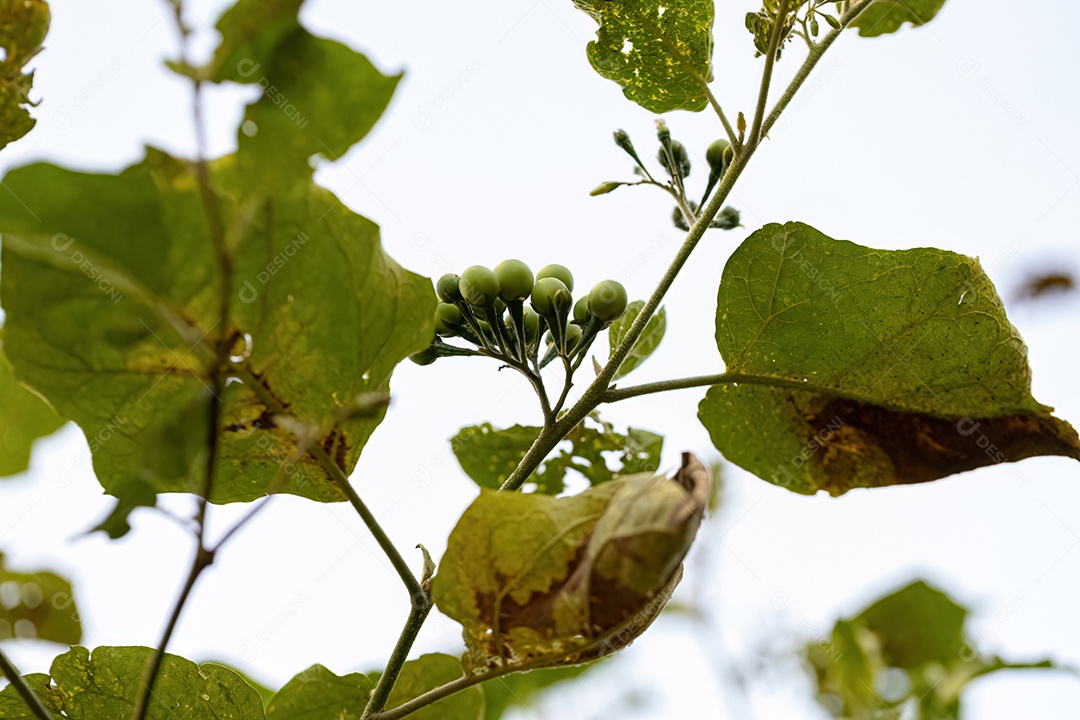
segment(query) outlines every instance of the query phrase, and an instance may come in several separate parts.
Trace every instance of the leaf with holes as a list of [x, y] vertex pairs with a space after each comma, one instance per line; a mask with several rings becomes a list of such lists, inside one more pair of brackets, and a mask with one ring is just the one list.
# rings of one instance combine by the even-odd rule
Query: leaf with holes
[[369, 678], [362, 673], [353, 673], [339, 677], [321, 665], [314, 665], [293, 678], [269, 700], [266, 706], [266, 720], [359, 720], [367, 703], [373, 686]]
[[[613, 479], [618, 474], [654, 472], [658, 469], [664, 441], [663, 436], [637, 428], [629, 428], [625, 434], [616, 432], [613, 425], [603, 421], [595, 412], [566, 435], [565, 440], [570, 444], [544, 462], [530, 479], [540, 493], [555, 495], [565, 491], [565, 475], [570, 470], [575, 470], [593, 485]], [[465, 427], [451, 440], [451, 447], [464, 472], [482, 488], [497, 489], [505, 482], [539, 434], [540, 428], [520, 425], [500, 430], [487, 423], [481, 425]], [[619, 466], [612, 470], [605, 453], [618, 453]]]
[[[627, 375], [638, 367], [656, 351], [666, 332], [666, 310], [662, 306], [649, 320], [644, 329], [612, 380], [616, 380]], [[645, 303], [639, 300], [629, 304], [624, 315], [614, 321], [609, 328], [609, 344], [611, 353], [620, 345]]]
[[[91, 651], [78, 645], [53, 660], [49, 674], [27, 675], [28, 683], [50, 711], [59, 717], [90, 720], [100, 720], [129, 717], [137, 695], [141, 692], [147, 664], [155, 650], [143, 647], [99, 647]], [[259, 694], [236, 673], [224, 666], [208, 663], [200, 664], [166, 653], [148, 707], [147, 720], [174, 720], [181, 717], [187, 720], [263, 720], [264, 712]], [[0, 693], [0, 718], [31, 718], [23, 701], [9, 684]]]
[[0, 328], [0, 398], [4, 398], [0, 410], [0, 477], [12, 476], [28, 469], [32, 445], [37, 439], [52, 434], [64, 424], [64, 420], [58, 416], [54, 409], [39, 397], [18, 383], [11, 366], [3, 352], [3, 336]]
[[601, 76], [619, 84], [627, 98], [656, 114], [678, 109], [700, 111], [708, 105], [707, 85], [712, 79], [712, 67], [714, 3], [707, 0], [574, 0], [574, 5], [588, 14], [599, 24], [597, 39], [589, 43], [587, 53], [590, 63]]
[[452, 532], [433, 587], [433, 596], [441, 612], [463, 624], [469, 670], [505, 663], [544, 665], [577, 664], [614, 652], [635, 639], [660, 612], [681, 575], [681, 563], [696, 534], [709, 494], [709, 473], [696, 459], [686, 454], [682, 468], [672, 480], [647, 474], [628, 475], [597, 485], [576, 496], [556, 498], [540, 494], [502, 493], [483, 489]]
[[[446, 654], [434, 653], [423, 655], [404, 664], [387, 704], [387, 709], [393, 709], [437, 687], [462, 677], [464, 673], [460, 659]], [[473, 686], [420, 709], [408, 716], [414, 720], [485, 720], [485, 696], [480, 686]]]
[[26, 135], [36, 125], [36, 120], [30, 116], [26, 106], [35, 104], [29, 97], [34, 73], [23, 74], [23, 68], [42, 48], [51, 20], [49, 5], [43, 0], [21, 0], [17, 2], [7, 1], [0, 3], [0, 47], [4, 52], [0, 60], [0, 149]]
[[70, 583], [53, 572], [42, 570], [27, 572], [19, 572], [6, 568], [4, 556], [0, 553], [0, 641], [14, 637], [45, 640], [70, 645], [81, 641], [82, 626]]
[[966, 470], [1041, 455], [1058, 455], [1080, 459], [1080, 443], [1074, 430], [1031, 397], [1026, 348], [1008, 319], [995, 289], [976, 259], [937, 249], [882, 251], [830, 238], [802, 223], [766, 226], [749, 237], [728, 260], [719, 289], [716, 341], [734, 382], [710, 388], [698, 414], [717, 448], [731, 461], [769, 481], [804, 494], [825, 490], [837, 496], [852, 488], [926, 482]]
[[919, 27], [933, 20], [944, 5], [945, 0], [875, 0], [851, 23], [851, 27], [858, 29], [861, 37], [876, 37], [897, 32], [905, 23], [909, 23], [914, 27]]

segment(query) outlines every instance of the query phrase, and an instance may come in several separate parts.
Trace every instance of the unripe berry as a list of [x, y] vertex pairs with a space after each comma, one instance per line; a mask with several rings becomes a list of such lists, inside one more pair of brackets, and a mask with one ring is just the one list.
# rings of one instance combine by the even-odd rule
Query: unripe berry
[[569, 269], [564, 266], [556, 264], [549, 264], [540, 269], [535, 276], [537, 281], [546, 278], [555, 278], [561, 281], [567, 289], [572, 292], [574, 288], [574, 279], [572, 274]]
[[588, 302], [589, 312], [600, 320], [606, 322], [610, 322], [621, 316], [625, 312], [627, 305], [627, 294], [625, 288], [618, 282], [611, 280], [607, 280], [598, 284], [590, 291]]
[[546, 277], [537, 281], [533, 288], [531, 296], [533, 308], [542, 316], [549, 318], [564, 316], [569, 309], [572, 299], [570, 292], [562, 281], [554, 277]]
[[460, 279], [458, 275], [452, 273], [448, 273], [440, 277], [436, 284], [436, 292], [440, 300], [446, 303], [457, 303], [461, 298], [459, 286]]
[[506, 302], [520, 301], [529, 297], [534, 283], [534, 277], [532, 272], [526, 264], [518, 260], [511, 259], [499, 263], [493, 271], [500, 284], [500, 298]]
[[575, 304], [573, 310], [573, 318], [575, 322], [585, 322], [588, 318], [588, 296], [582, 296]]
[[525, 334], [525, 338], [528, 343], [534, 342], [539, 331], [539, 325], [540, 317], [536, 311], [530, 307], [523, 307], [523, 319]]
[[476, 265], [470, 267], [463, 272], [460, 278], [459, 285], [460, 294], [470, 305], [482, 307], [492, 303], [498, 297], [500, 288], [498, 279], [493, 271], [483, 266]]
[[443, 302], [438, 304], [435, 315], [435, 325], [436, 333], [441, 336], [452, 336], [457, 334], [458, 329], [462, 326], [464, 319], [459, 309], [454, 305]]
[[583, 331], [579, 326], [571, 325], [566, 328], [566, 350], [568, 354], [573, 352], [582, 338]]
[[730, 142], [725, 139], [718, 139], [711, 144], [707, 149], [706, 154], [706, 159], [713, 174], [718, 176], [722, 175], [727, 164], [725, 156], [729, 151], [731, 147]]

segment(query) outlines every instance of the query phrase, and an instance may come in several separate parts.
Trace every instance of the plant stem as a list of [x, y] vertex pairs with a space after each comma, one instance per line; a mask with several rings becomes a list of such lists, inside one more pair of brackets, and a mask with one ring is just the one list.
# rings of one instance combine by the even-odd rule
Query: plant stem
[[770, 41], [763, 71], [757, 104], [750, 134], [747, 143], [751, 148], [756, 147], [761, 138], [762, 124], [764, 120], [767, 100], [772, 78], [772, 74], [778, 50], [786, 23], [788, 10], [788, 0], [781, 0], [777, 16]]
[[711, 106], [719, 118], [724, 128], [730, 142], [736, 153], [742, 150], [742, 143], [740, 142], [736, 131], [729, 121], [712, 91], [704, 80], [699, 74], [695, 72], [695, 76], [701, 84]]
[[0, 650], [0, 670], [23, 699], [29, 709], [40, 720], [53, 720], [52, 714], [28, 685], [18, 670], [2, 650]]
[[719, 374], [673, 379], [609, 390], [603, 396], [603, 403], [610, 403], [650, 394], [724, 384], [744, 384], [804, 390], [817, 388], [809, 382], [804, 383], [786, 378], [737, 373], [723, 373]]
[[362, 716], [362, 720], [382, 711], [388, 700], [413, 644], [433, 605], [425, 592], [421, 604], [414, 603], [410, 610], [409, 616], [399, 638]]
[[[697, 221], [691, 228], [683, 244], [654, 291], [597, 377], [580, 398], [557, 422], [553, 432], [541, 432], [521, 461], [502, 486], [501, 490], [516, 490], [523, 484], [566, 433], [604, 401], [613, 377], [657, 310], [661, 301], [730, 193], [732, 188], [758, 147], [757, 143], [747, 142], [742, 153], [737, 154], [721, 180], [713, 197], [701, 210]], [[767, 133], [789, 104], [826, 51], [850, 22], [874, 0], [859, 0], [842, 15], [839, 28], [830, 31], [809, 54], [761, 127], [762, 133]]]
[[[207, 509], [212, 493], [219, 452], [219, 433], [223, 412], [223, 400], [231, 341], [230, 325], [232, 284], [232, 259], [225, 237], [225, 230], [217, 195], [213, 190], [207, 158], [207, 144], [202, 102], [202, 80], [196, 77], [193, 81], [193, 120], [195, 136], [195, 158], [194, 165], [209, 237], [217, 260], [219, 276], [219, 308], [214, 358], [210, 371], [210, 396], [208, 404], [207, 448], [203, 484], [196, 516], [196, 552], [184, 586], [176, 602], [162, 637], [147, 667], [142, 689], [137, 698], [133, 711], [134, 720], [145, 720], [149, 709], [149, 703], [168, 644], [182, 614], [183, 609], [200, 575], [213, 563], [214, 551], [206, 548], [205, 541]], [[180, 51], [184, 65], [189, 65], [188, 49], [190, 32], [183, 20], [182, 0], [176, 0], [173, 6], [177, 28], [180, 35]]]

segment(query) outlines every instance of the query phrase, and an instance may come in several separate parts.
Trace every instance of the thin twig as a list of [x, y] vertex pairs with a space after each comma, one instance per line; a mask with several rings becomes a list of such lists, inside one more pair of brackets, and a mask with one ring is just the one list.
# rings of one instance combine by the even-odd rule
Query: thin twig
[[751, 131], [747, 143], [751, 148], [756, 147], [761, 137], [762, 124], [764, 120], [767, 101], [776, 57], [787, 20], [788, 6], [788, 0], [781, 0], [766, 57]]
[[0, 648], [0, 670], [23, 699], [29, 709], [40, 720], [53, 720], [52, 714], [44, 705], [40, 699], [29, 686], [19, 671]]

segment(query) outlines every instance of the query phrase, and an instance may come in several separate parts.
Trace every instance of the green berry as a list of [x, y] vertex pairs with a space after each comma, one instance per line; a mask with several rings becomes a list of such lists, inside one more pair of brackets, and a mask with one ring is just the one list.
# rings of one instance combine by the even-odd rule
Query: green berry
[[452, 273], [448, 273], [440, 277], [436, 284], [436, 291], [439, 299], [446, 303], [455, 303], [461, 300], [461, 296], [459, 286], [460, 279], [458, 275]]
[[567, 289], [572, 292], [574, 287], [574, 279], [572, 273], [564, 266], [556, 264], [551, 264], [543, 267], [536, 275], [536, 281], [546, 278], [555, 278], [561, 281]]
[[457, 334], [458, 329], [462, 326], [464, 319], [459, 309], [454, 305], [443, 302], [438, 304], [435, 315], [435, 323], [436, 333], [441, 336], [452, 336]]
[[532, 306], [540, 315], [549, 318], [565, 315], [572, 301], [572, 297], [567, 287], [561, 280], [554, 277], [548, 277], [538, 280], [534, 286], [531, 294]]
[[593, 287], [588, 296], [588, 310], [601, 321], [610, 322], [621, 316], [625, 312], [627, 305], [627, 294], [625, 288], [618, 282], [611, 280], [606, 280]]
[[493, 271], [483, 266], [476, 265], [468, 268], [462, 273], [459, 283], [460, 295], [471, 305], [481, 307], [491, 304], [499, 295], [500, 287], [498, 279]]
[[518, 260], [511, 259], [499, 263], [493, 271], [500, 284], [500, 298], [506, 302], [520, 301], [529, 297], [534, 283], [533, 273], [525, 263]]
[[585, 322], [588, 318], [588, 296], [582, 296], [575, 304], [573, 310], [573, 318], [575, 322]]
[[574, 325], [569, 325], [566, 330], [566, 347], [567, 353], [572, 353], [580, 341], [583, 333], [581, 327]]
[[707, 149], [706, 154], [706, 160], [714, 175], [722, 175], [727, 163], [725, 155], [731, 147], [730, 142], [725, 139], [718, 139], [711, 144]]
[[540, 317], [537, 312], [530, 307], [523, 307], [523, 319], [525, 334], [525, 338], [528, 343], [534, 342], [537, 336], [539, 329], [539, 323]]

